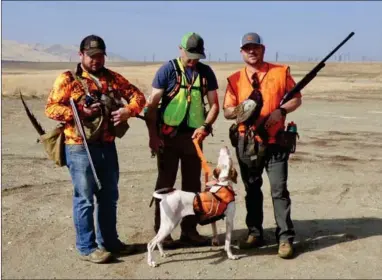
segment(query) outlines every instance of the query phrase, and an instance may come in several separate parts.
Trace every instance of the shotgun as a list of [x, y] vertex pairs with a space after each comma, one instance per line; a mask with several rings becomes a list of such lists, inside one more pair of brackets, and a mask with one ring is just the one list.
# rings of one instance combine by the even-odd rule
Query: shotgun
[[83, 140], [83, 142], [89, 161], [95, 181], [99, 190], [101, 190], [102, 186], [96, 172], [92, 159], [89, 148], [87, 144], [86, 137], [82, 124], [81, 120], [80, 120], [76, 105], [74, 102], [73, 98], [70, 98], [70, 105], [71, 105], [74, 116], [74, 120], [78, 130], [80, 133]]
[[[351, 32], [348, 36], [323, 59], [307, 74], [288, 92], [284, 96], [280, 102], [279, 106], [281, 106], [293, 98], [295, 94], [299, 92], [315, 78], [319, 71], [325, 67], [325, 62], [340, 48], [356, 33]], [[265, 124], [269, 117], [269, 114], [258, 127], [256, 127], [255, 133], [258, 134], [265, 144], [268, 142], [268, 136], [267, 131], [265, 127]]]

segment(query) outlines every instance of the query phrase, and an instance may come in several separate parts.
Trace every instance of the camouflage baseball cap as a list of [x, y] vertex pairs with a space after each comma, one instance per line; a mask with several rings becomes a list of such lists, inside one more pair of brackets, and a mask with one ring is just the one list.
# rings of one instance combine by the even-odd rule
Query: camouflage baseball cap
[[102, 54], [106, 55], [106, 46], [104, 41], [101, 37], [94, 35], [89, 35], [82, 40], [80, 46], [80, 51], [82, 52], [86, 52], [87, 55], [92, 56], [96, 54], [102, 53]]
[[188, 58], [191, 59], [204, 59], [206, 58], [204, 50], [204, 41], [200, 35], [194, 32], [189, 32], [182, 37], [181, 46], [185, 51]]

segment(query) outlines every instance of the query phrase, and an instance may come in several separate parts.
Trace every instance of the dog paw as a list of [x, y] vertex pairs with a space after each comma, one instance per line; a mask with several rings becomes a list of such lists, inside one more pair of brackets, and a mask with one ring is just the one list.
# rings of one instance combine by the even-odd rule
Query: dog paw
[[212, 239], [212, 246], [219, 246], [219, 240], [217, 239]]
[[239, 258], [239, 256], [235, 255], [229, 255], [228, 258], [232, 260], [238, 260]]
[[169, 254], [163, 253], [162, 252], [161, 257], [166, 258], [170, 255], [167, 255]]
[[148, 265], [151, 267], [157, 267], [157, 264], [153, 261], [149, 262], [148, 261]]

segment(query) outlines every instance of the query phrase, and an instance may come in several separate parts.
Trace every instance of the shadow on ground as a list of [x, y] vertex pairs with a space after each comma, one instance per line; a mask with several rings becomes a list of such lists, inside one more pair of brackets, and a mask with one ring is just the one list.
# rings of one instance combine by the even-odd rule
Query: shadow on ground
[[[294, 259], [303, 254], [329, 247], [342, 243], [374, 236], [382, 235], [382, 219], [373, 217], [364, 217], [362, 218], [328, 219], [306, 220], [294, 220], [294, 225], [296, 233], [296, 237], [294, 241], [295, 254]], [[227, 260], [226, 254], [222, 246], [218, 247], [210, 247], [202, 252], [200, 249], [194, 251], [178, 252], [170, 252], [169, 257], [177, 255], [189, 255], [206, 253], [206, 256], [194, 258], [185, 258], [180, 260], [162, 259], [161, 264], [175, 262], [202, 260], [212, 260], [211, 264], [217, 264]], [[233, 253], [239, 255], [244, 258], [247, 257], [265, 255], [277, 255], [277, 243], [274, 234], [275, 228], [269, 228], [264, 230], [264, 235], [266, 244], [262, 247], [246, 250], [240, 250], [233, 247]], [[233, 231], [233, 245], [236, 245], [239, 240], [246, 237], [247, 233], [247, 229], [239, 229]], [[218, 235], [221, 246], [224, 244], [225, 233], [222, 233]]]

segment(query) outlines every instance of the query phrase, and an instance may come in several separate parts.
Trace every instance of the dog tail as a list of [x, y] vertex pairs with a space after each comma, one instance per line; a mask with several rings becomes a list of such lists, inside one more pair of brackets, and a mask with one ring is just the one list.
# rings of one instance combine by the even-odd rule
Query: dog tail
[[165, 195], [166, 194], [162, 194], [155, 192], [153, 193], [153, 197], [159, 199], [163, 199]]
[[151, 207], [154, 201], [154, 198], [161, 199], [163, 199], [167, 194], [176, 190], [175, 188], [161, 188], [163, 189], [159, 189], [153, 192], [153, 197], [150, 203], [149, 207]]
[[160, 199], [161, 199], [167, 194], [172, 192], [176, 190], [175, 188], [161, 188], [163, 189], [159, 189], [155, 191], [154, 190], [153, 197]]

